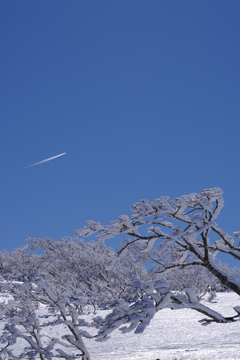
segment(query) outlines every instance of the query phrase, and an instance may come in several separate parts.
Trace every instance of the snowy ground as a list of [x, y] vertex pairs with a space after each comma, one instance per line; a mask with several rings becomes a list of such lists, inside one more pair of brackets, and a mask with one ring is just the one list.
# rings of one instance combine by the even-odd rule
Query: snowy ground
[[[126, 334], [121, 334], [118, 330], [113, 333], [108, 341], [99, 343], [93, 340], [85, 340], [85, 343], [90, 353], [92, 360], [193, 360], [213, 360], [240, 359], [240, 321], [224, 324], [211, 323], [204, 326], [197, 322], [206, 316], [189, 309], [171, 311], [170, 309], [164, 309], [157, 314], [143, 334], [137, 335], [132, 333]], [[212, 303], [207, 303], [206, 305], [226, 316], [232, 316], [237, 314], [232, 307], [240, 304], [240, 299], [235, 293], [219, 293]], [[104, 311], [97, 313], [102, 316]], [[22, 345], [18, 342], [18, 347]], [[61, 330], [58, 334], [61, 335]]]
[[[240, 359], [240, 321], [224, 324], [211, 323], [205, 326], [201, 325], [198, 321], [204, 318], [205, 316], [193, 310], [186, 309], [173, 311], [169, 309], [164, 309], [157, 314], [143, 334], [138, 335], [132, 334], [121, 334], [119, 330], [114, 332], [108, 341], [100, 343], [89, 341], [85, 342], [89, 350], [93, 360], [154, 360], [158, 359], [163, 360], [200, 360], [214, 359], [218, 360], [235, 359]], [[236, 314], [232, 307], [240, 304], [240, 298], [234, 293], [219, 293], [213, 303], [206, 303], [206, 305], [226, 316], [232, 316]]]

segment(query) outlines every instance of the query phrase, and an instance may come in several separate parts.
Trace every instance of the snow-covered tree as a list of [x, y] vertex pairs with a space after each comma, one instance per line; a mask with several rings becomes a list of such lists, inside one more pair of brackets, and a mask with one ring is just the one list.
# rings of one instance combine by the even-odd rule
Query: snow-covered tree
[[[98, 306], [105, 306], [117, 299], [124, 299], [128, 301], [133, 301], [133, 279], [138, 278], [144, 280], [147, 272], [130, 256], [126, 254], [114, 268], [107, 269], [105, 265], [110, 262], [116, 251], [98, 242], [85, 243], [80, 239], [62, 239], [58, 242], [47, 238], [45, 239], [28, 239], [29, 245], [19, 249], [10, 254], [6, 252], [2, 253], [7, 255], [1, 257], [1, 268], [2, 280], [0, 284], [0, 293], [5, 295], [5, 301], [0, 306], [1, 313], [0, 318], [6, 325], [0, 339], [0, 359], [34, 359], [49, 360], [60, 358], [71, 360], [75, 359], [90, 360], [90, 356], [84, 344], [84, 337], [89, 338], [93, 337], [85, 330], [90, 326], [84, 319], [85, 313], [94, 312]], [[41, 250], [40, 256], [34, 253]], [[16, 349], [16, 342], [20, 344]]]
[[119, 300], [112, 304], [113, 311], [103, 319], [101, 317], [97, 317], [94, 319], [99, 329], [98, 341], [104, 341], [108, 339], [111, 332], [118, 329], [123, 333], [127, 333], [133, 331], [137, 334], [143, 333], [143, 332], [157, 312], [165, 308], [169, 308], [174, 310], [187, 308], [192, 309], [208, 316], [211, 320], [207, 319], [203, 319], [202, 322], [215, 321], [221, 323], [229, 321], [233, 321], [237, 318], [240, 318], [240, 305], [234, 308], [237, 313], [237, 315], [230, 318], [226, 318], [217, 312], [204, 305], [199, 302], [193, 288], [185, 288], [182, 294], [176, 294], [170, 291], [169, 292], [168, 284], [163, 280], [154, 280], [143, 283], [140, 281], [135, 281], [136, 292], [138, 293], [140, 289], [143, 294], [139, 300], [131, 304], [130, 304], [123, 300]]
[[[147, 273], [143, 267], [130, 254], [125, 254], [115, 267], [107, 269], [106, 264], [108, 264], [114, 256], [117, 251], [99, 242], [93, 241], [86, 243], [81, 239], [75, 238], [65, 238], [58, 241], [54, 241], [48, 238], [42, 239], [37, 239], [29, 238], [27, 241], [29, 245], [17, 249], [12, 253], [0, 252], [0, 274], [7, 280], [12, 280], [25, 282], [28, 281], [34, 282], [40, 276], [51, 276], [52, 281], [57, 285], [67, 283], [80, 290], [89, 298], [89, 302], [93, 306], [105, 305], [106, 301], [124, 297], [130, 300], [132, 292], [132, 281], [137, 277], [142, 279], [146, 278]], [[36, 255], [35, 252], [41, 250], [41, 255]]]
[[[131, 331], [142, 333], [155, 314], [164, 308], [178, 309], [189, 308], [209, 316], [202, 321], [215, 321], [221, 323], [240, 319], [240, 306], [234, 306], [237, 315], [227, 318], [199, 302], [198, 289], [192, 287], [192, 276], [198, 269], [206, 284], [206, 275], [240, 295], [240, 285], [234, 272], [227, 269], [216, 261], [217, 252], [224, 252], [240, 260], [240, 246], [235, 244], [235, 239], [218, 226], [215, 221], [223, 205], [222, 191], [218, 187], [167, 201], [169, 197], [162, 197], [150, 203], [146, 200], [141, 200], [132, 206], [133, 213], [131, 217], [124, 215], [106, 225], [91, 221], [87, 222], [85, 228], [76, 231], [76, 238], [62, 239], [58, 242], [48, 239], [29, 239], [26, 247], [18, 249], [12, 254], [0, 252], [0, 273], [2, 277], [0, 291], [6, 295], [6, 300], [0, 306], [0, 316], [6, 325], [0, 339], [0, 360], [29, 359], [51, 360], [56, 358], [90, 360], [90, 356], [84, 344], [83, 337], [92, 337], [86, 329], [93, 326], [100, 331], [93, 336], [99, 341], [106, 340], [111, 332], [118, 328], [124, 333]], [[95, 310], [97, 306], [105, 306], [113, 310], [105, 319], [96, 316], [90, 325], [84, 319], [84, 313], [90, 309]], [[121, 234], [126, 234], [121, 249], [117, 252], [104, 245], [104, 241]], [[184, 273], [185, 281], [177, 290], [171, 277], [174, 271], [180, 277]], [[86, 243], [77, 236], [87, 236], [96, 234], [97, 240]], [[14, 343], [24, 341], [17, 353], [13, 349]], [[220, 237], [216, 240], [209, 239], [212, 232]], [[144, 268], [147, 262], [151, 263], [147, 272]], [[234, 236], [240, 238], [240, 232], [234, 232]], [[42, 306], [47, 314], [42, 317]], [[51, 328], [51, 335], [45, 330]], [[36, 250], [41, 250], [41, 254], [37, 255]], [[57, 333], [61, 326], [61, 336]]]
[[18, 248], [14, 250], [14, 251], [10, 253], [6, 251], [0, 251], [0, 275], [7, 279], [13, 279], [17, 281], [31, 280], [37, 277], [38, 271], [43, 268], [43, 261], [42, 257], [35, 254], [29, 251], [29, 246], [26, 245]]
[[77, 359], [86, 360], [90, 360], [90, 356], [83, 342], [84, 337], [92, 337], [82, 328], [90, 325], [83, 320], [84, 308], [87, 304], [88, 299], [77, 289], [72, 288], [69, 284], [55, 286], [50, 277], [43, 279], [37, 279], [34, 283], [28, 282], [7, 282], [3, 280], [0, 284], [0, 291], [7, 296], [6, 301], [0, 304], [0, 318], [5, 324], [0, 340], [0, 359], [34, 359], [49, 360], [61, 358], [71, 360]]
[[[130, 219], [127, 215], [122, 215], [115, 221], [111, 221], [109, 225], [102, 225], [99, 223], [87, 220], [85, 228], [76, 231], [76, 235], [87, 236], [94, 234], [102, 241], [112, 238], [120, 234], [126, 234], [128, 237], [128, 241], [116, 255], [111, 262], [112, 266], [116, 263], [133, 243], [138, 250], [138, 253], [142, 253], [146, 257], [159, 265], [161, 269], [159, 273], [175, 268], [182, 268], [196, 265], [204, 267], [217, 277], [222, 284], [240, 295], [240, 283], [229, 276], [220, 268], [216, 264], [215, 259], [218, 252], [224, 252], [234, 257], [235, 259], [240, 260], [240, 246], [236, 244], [234, 238], [216, 224], [216, 220], [223, 206], [222, 190], [220, 188], [204, 189], [200, 194], [194, 193], [189, 195], [185, 195], [170, 201], [168, 197], [162, 197], [151, 202], [147, 200], [141, 200], [132, 206], [133, 213]], [[211, 241], [210, 236], [212, 232], [220, 236], [218, 240]], [[240, 238], [240, 232], [233, 232], [234, 237]], [[154, 249], [154, 245], [160, 239], [160, 246]], [[173, 222], [168, 221], [169, 217]]]
[[[199, 300], [200, 299], [207, 294], [209, 299], [213, 297], [216, 292], [222, 291], [226, 291], [228, 289], [215, 276], [204, 267], [198, 265], [181, 268], [175, 268], [163, 274], [164, 279], [166, 279], [169, 284], [170, 291], [180, 291], [185, 288], [190, 287], [194, 288], [196, 294]], [[217, 266], [229, 276], [233, 279], [237, 280], [240, 275], [240, 269], [236, 268], [229, 268], [226, 263], [225, 265], [218, 261]]]
[[[240, 246], [235, 244], [234, 238], [221, 229], [215, 222], [223, 206], [222, 190], [217, 188], [203, 190], [200, 194], [194, 193], [169, 201], [169, 197], [162, 197], [151, 202], [142, 199], [132, 206], [133, 213], [130, 219], [127, 215], [122, 215], [115, 221], [111, 221], [109, 225], [102, 225], [96, 222], [88, 221], [83, 229], [77, 230], [76, 234], [83, 236], [89, 236], [93, 234], [101, 241], [123, 234], [127, 236], [120, 251], [116, 254], [109, 264], [109, 268], [113, 267], [126, 252], [134, 253], [136, 258], [143, 262], [149, 260], [157, 265], [158, 271], [154, 273], [165, 274], [175, 269], [190, 269], [194, 266], [202, 267], [218, 279], [220, 283], [240, 295], [240, 282], [216, 263], [216, 256], [218, 252], [227, 253], [240, 261]], [[103, 339], [107, 336], [108, 331], [119, 326], [123, 323], [130, 322], [130, 327], [124, 328], [123, 332], [133, 330], [137, 332], [145, 326], [152, 317], [154, 313], [163, 307], [180, 308], [189, 307], [208, 315], [213, 321], [222, 322], [233, 320], [239, 316], [228, 318], [216, 313], [200, 304], [193, 288], [182, 289], [186, 296], [173, 294], [169, 289], [163, 294], [158, 288], [158, 283], [153, 280], [150, 287], [150, 292], [143, 284], [136, 291], [142, 290], [143, 295], [137, 303], [129, 305], [125, 302], [117, 303], [112, 314], [108, 316], [106, 320], [99, 320], [98, 326], [102, 328]], [[220, 239], [210, 241], [211, 232], [217, 234]], [[234, 232], [233, 236], [240, 237], [240, 232]], [[235, 307], [236, 312], [239, 313], [239, 307]]]

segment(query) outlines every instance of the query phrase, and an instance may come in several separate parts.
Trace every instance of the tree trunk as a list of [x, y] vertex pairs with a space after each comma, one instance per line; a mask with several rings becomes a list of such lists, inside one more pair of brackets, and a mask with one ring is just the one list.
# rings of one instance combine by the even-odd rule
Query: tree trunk
[[234, 282], [229, 280], [227, 276], [224, 275], [209, 263], [203, 263], [202, 266], [206, 267], [209, 271], [219, 279], [222, 284], [226, 286], [230, 289], [232, 290], [240, 296], [240, 285], [238, 285]]

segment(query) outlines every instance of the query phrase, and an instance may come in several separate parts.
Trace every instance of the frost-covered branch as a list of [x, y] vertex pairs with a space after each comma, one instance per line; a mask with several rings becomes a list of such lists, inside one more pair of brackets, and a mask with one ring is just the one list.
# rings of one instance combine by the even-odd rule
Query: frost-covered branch
[[[199, 302], [200, 298], [207, 292], [226, 287], [240, 295], [239, 273], [217, 262], [216, 257], [218, 252], [226, 253], [240, 260], [240, 247], [235, 242], [234, 238], [221, 229], [215, 222], [224, 204], [221, 188], [214, 188], [176, 198], [170, 201], [168, 197], [161, 197], [153, 201], [141, 200], [132, 206], [132, 216], [123, 215], [106, 225], [102, 225], [98, 222], [88, 221], [83, 229], [77, 230], [75, 238], [64, 238], [57, 242], [50, 239], [28, 239], [28, 245], [11, 253], [0, 252], [0, 292], [6, 295], [6, 301], [0, 305], [0, 318], [6, 325], [0, 336], [0, 360], [28, 359], [33, 360], [73, 359], [90, 360], [90, 356], [84, 344], [84, 338], [95, 338], [99, 341], [106, 340], [112, 331], [118, 329], [123, 333], [131, 332], [142, 333], [156, 313], [165, 308], [178, 309], [189, 308], [208, 316], [211, 321], [222, 323], [236, 320], [239, 316], [239, 307], [234, 308], [238, 314], [230, 319], [225, 317]], [[97, 317], [89, 324], [83, 319], [87, 311], [94, 313], [98, 306], [112, 309], [111, 313], [104, 319]], [[119, 252], [103, 244], [105, 240], [117, 237], [125, 234]], [[85, 243], [79, 236], [90, 236], [95, 235], [97, 240]], [[87, 331], [94, 326], [99, 330], [99, 334], [93, 336]], [[216, 241], [211, 239], [212, 232], [220, 238]], [[24, 345], [19, 349], [15, 346], [20, 340]], [[240, 232], [233, 232], [234, 237], [240, 238]], [[61, 337], [57, 332], [61, 327]], [[35, 255], [40, 249], [41, 255]]]
[[136, 291], [142, 290], [142, 295], [139, 300], [131, 304], [121, 300], [117, 301], [112, 304], [113, 311], [104, 319], [97, 317], [94, 319], [97, 326], [99, 328], [98, 341], [105, 341], [114, 330], [118, 329], [123, 333], [127, 333], [133, 331], [137, 334], [142, 333], [149, 324], [152, 319], [157, 312], [165, 308], [169, 308], [175, 310], [187, 308], [192, 309], [208, 316], [213, 321], [220, 323], [224, 323], [228, 321], [227, 319], [217, 312], [200, 303], [193, 289], [189, 288], [184, 288], [184, 294], [177, 294], [169, 291], [167, 283], [163, 280], [159, 280], [155, 281], [150, 281], [143, 283], [135, 281]]
[[[59, 350], [62, 358], [73, 360], [81, 356], [81, 359], [90, 360], [90, 356], [83, 342], [83, 337], [91, 337], [87, 332], [82, 330], [82, 327], [90, 326], [82, 317], [83, 313], [81, 310], [82, 306], [86, 304], [86, 299], [80, 292], [78, 295], [71, 292], [72, 294], [62, 293], [61, 288], [56, 288], [50, 281], [44, 280], [40, 280], [34, 284], [28, 283], [9, 283], [3, 281], [0, 285], [2, 293], [8, 294], [9, 298], [8, 302], [1, 305], [2, 320], [6, 322], [5, 328], [1, 338], [3, 345], [2, 352], [4, 352], [14, 359], [27, 358], [34, 359], [37, 354], [41, 360], [50, 360], [60, 356]], [[58, 329], [60, 325], [63, 329], [62, 341], [56, 337], [47, 335], [46, 331], [49, 327]], [[14, 353], [12, 347], [18, 339], [23, 339], [26, 344], [19, 354]], [[41, 319], [41, 312], [42, 304], [44, 304], [44, 311], [49, 313], [49, 317]], [[64, 352], [61, 348], [62, 346], [67, 347], [71, 347], [71, 353], [64, 357]], [[75, 295], [75, 298], [71, 300], [71, 295]], [[56, 346], [60, 345], [60, 351]]]
[[[122, 249], [114, 256], [120, 258], [125, 252], [130, 251], [134, 244], [135, 253], [139, 259], [148, 256], [148, 259], [159, 263], [160, 268], [159, 273], [172, 266], [177, 267], [188, 266], [188, 263], [194, 261], [194, 264], [203, 266], [221, 281], [226, 286], [240, 295], [240, 284], [236, 281], [232, 281], [231, 277], [221, 271], [216, 264], [214, 259], [218, 252], [223, 252], [228, 254], [239, 260], [240, 258], [240, 247], [235, 245], [234, 238], [218, 227], [215, 221], [224, 205], [222, 194], [222, 190], [219, 188], [204, 189], [201, 193], [194, 193], [182, 196], [171, 201], [166, 197], [162, 197], [151, 202], [147, 200], [141, 200], [132, 206], [133, 213], [130, 219], [127, 215], [122, 215], [115, 221], [110, 222], [110, 225], [104, 225], [91, 221], [87, 222], [85, 228], [76, 231], [77, 235], [88, 236], [93, 234], [102, 241], [106, 239], [113, 238], [118, 235], [124, 233], [128, 236], [128, 241], [124, 244]], [[216, 233], [220, 236], [220, 240], [211, 242], [210, 237], [212, 231]], [[163, 247], [169, 249], [169, 252], [163, 260], [162, 254]], [[166, 259], [169, 257], [174, 258], [174, 263], [170, 265]], [[115, 266], [118, 259], [114, 258], [110, 265]], [[236, 237], [240, 237], [240, 232], [233, 233]], [[167, 228], [167, 234], [162, 231], [162, 227]], [[166, 221], [164, 218], [170, 218], [173, 222]], [[151, 236], [146, 235], [146, 231], [153, 234]], [[190, 261], [189, 254], [194, 258]]]

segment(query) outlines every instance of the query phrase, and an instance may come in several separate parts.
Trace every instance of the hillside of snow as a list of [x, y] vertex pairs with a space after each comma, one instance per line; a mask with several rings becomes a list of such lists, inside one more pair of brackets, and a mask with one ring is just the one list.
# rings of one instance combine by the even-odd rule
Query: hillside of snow
[[[176, 310], [164, 309], [158, 312], [143, 334], [136, 335], [132, 333], [122, 335], [120, 331], [115, 331], [108, 341], [99, 343], [91, 341], [85, 341], [93, 360], [198, 360], [213, 360], [240, 359], [240, 321], [223, 324], [211, 323], [207, 325], [203, 325], [198, 321], [204, 318], [204, 315], [189, 309]], [[240, 305], [240, 298], [234, 293], [218, 293], [216, 299], [211, 303], [203, 301], [208, 306], [226, 316], [232, 316], [237, 315], [232, 306]]]
[[[202, 314], [190, 309], [175, 310], [163, 309], [157, 313], [152, 321], [143, 334], [137, 335], [133, 333], [123, 334], [117, 330], [111, 334], [111, 338], [104, 342], [97, 342], [93, 339], [84, 341], [91, 356], [91, 360], [198, 360], [213, 360], [240, 359], [240, 321], [231, 322], [224, 324], [220, 324], [212, 322], [207, 325], [203, 325], [198, 321], [204, 318]], [[240, 298], [234, 293], [218, 293], [216, 298], [212, 303], [208, 303], [203, 300], [206, 305], [226, 316], [231, 316], [236, 315], [233, 306], [240, 306]], [[59, 338], [63, 334], [63, 330], [54, 328], [55, 329], [48, 328], [49, 336], [53, 330], [58, 332]], [[16, 345], [16, 355], [21, 346], [24, 346], [24, 340], [18, 341]], [[110, 311], [99, 310], [96, 315], [104, 316]], [[46, 315], [42, 307], [40, 315], [43, 319]], [[0, 324], [1, 331], [4, 324]]]

